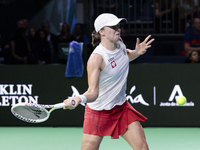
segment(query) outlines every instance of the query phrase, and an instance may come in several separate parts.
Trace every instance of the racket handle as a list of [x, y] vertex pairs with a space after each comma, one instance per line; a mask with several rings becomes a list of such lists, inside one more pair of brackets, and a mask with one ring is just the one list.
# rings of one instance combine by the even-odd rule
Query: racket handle
[[75, 105], [75, 101], [73, 100], [71, 100], [71, 104], [74, 106]]
[[[64, 107], [65, 103], [59, 103], [54, 105], [54, 109], [59, 109]], [[73, 100], [71, 100], [71, 104], [74, 106], [75, 105], [75, 101]]]
[[54, 105], [54, 109], [59, 109], [64, 107], [65, 103], [59, 103]]

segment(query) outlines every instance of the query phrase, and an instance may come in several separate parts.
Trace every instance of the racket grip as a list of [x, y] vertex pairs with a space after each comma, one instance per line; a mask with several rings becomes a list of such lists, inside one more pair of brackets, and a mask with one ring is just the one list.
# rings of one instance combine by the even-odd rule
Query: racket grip
[[59, 103], [54, 105], [54, 109], [59, 109], [64, 107], [65, 103]]
[[[64, 101], [63, 103], [59, 103], [54, 105], [54, 109], [59, 109], [64, 107], [65, 105]], [[76, 102], [73, 100], [71, 100], [71, 104], [74, 106]]]
[[74, 106], [75, 105], [75, 101], [73, 100], [71, 100], [71, 104]]

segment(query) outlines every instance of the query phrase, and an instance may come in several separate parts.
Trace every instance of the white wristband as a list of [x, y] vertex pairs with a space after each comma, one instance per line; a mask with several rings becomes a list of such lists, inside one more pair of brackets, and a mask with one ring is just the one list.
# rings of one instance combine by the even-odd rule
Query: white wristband
[[79, 96], [81, 99], [81, 103], [86, 103], [87, 102], [87, 98], [83, 95], [79, 95]]

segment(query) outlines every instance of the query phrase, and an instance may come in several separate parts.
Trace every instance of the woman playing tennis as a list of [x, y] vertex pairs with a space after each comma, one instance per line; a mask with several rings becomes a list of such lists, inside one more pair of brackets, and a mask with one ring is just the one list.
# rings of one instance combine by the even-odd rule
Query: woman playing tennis
[[[133, 108], [126, 99], [126, 94], [127, 78], [129, 70], [129, 62], [144, 54], [154, 40], [154, 39], [149, 40], [151, 36], [147, 36], [141, 44], [138, 38], [136, 43], [135, 50], [126, 49], [126, 47], [120, 37], [120, 28], [119, 23], [126, 19], [118, 17], [112, 14], [104, 13], [97, 17], [94, 23], [95, 29], [92, 34], [92, 42], [93, 46], [96, 46], [88, 61], [87, 68], [89, 89], [82, 95], [68, 99], [64, 101], [65, 104], [64, 109], [74, 109], [80, 103], [86, 103], [83, 130], [83, 134], [81, 150], [98, 150], [101, 142], [104, 136], [110, 136], [113, 138], [119, 138], [119, 136], [123, 137], [130, 145], [135, 150], [148, 150], [148, 146], [146, 141], [144, 132], [140, 122], [148, 119]], [[77, 103], [74, 105], [70, 104], [73, 99]]]

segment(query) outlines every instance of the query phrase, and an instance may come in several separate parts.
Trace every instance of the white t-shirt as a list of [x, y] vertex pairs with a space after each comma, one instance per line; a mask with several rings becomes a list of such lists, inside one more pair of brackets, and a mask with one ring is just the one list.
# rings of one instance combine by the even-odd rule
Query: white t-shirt
[[88, 105], [91, 109], [98, 110], [109, 110], [113, 108], [114, 106], [118, 105], [122, 105], [126, 100], [126, 94], [127, 78], [129, 70], [129, 59], [127, 54], [126, 47], [121, 41], [117, 41], [117, 48], [113, 51], [108, 50], [100, 44], [96, 47], [93, 53], [97, 53], [101, 55], [104, 60], [106, 65], [103, 71], [100, 72], [99, 83], [99, 95], [97, 99], [93, 102], [92, 103], [88, 103]]

